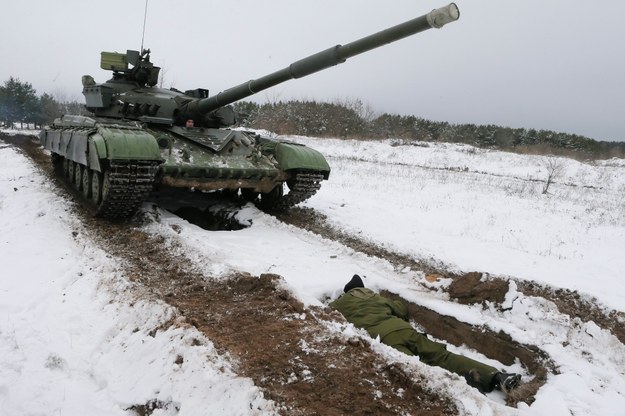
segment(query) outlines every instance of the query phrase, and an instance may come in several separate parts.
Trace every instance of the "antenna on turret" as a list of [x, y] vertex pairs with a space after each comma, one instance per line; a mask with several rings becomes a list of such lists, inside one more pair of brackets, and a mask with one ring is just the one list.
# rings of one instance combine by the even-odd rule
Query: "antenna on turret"
[[144, 53], [143, 52], [144, 41], [146, 24], [147, 14], [148, 4], [148, 0], [146, 0], [145, 3], [144, 19], [143, 26], [142, 40], [141, 43], [140, 53]]

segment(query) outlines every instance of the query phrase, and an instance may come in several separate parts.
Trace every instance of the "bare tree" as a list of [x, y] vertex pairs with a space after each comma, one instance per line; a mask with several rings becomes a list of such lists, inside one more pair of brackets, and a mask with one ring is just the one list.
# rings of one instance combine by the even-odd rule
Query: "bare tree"
[[547, 171], [547, 178], [543, 187], [542, 194], [547, 194], [550, 186], [562, 173], [564, 169], [564, 165], [562, 159], [550, 155], [544, 163], [544, 165]]
[[357, 114], [364, 122], [369, 123], [377, 116], [376, 112], [370, 104], [364, 102], [360, 99], [356, 98], [352, 98], [338, 99], [338, 98], [334, 100], [334, 103], [338, 105], [343, 106], [357, 113]]
[[[159, 75], [158, 86], [160, 88], [164, 88], [164, 85], [166, 81], [166, 77], [168, 70], [166, 67], [161, 67]], [[170, 84], [170, 87], [174, 86]]]
[[264, 94], [266, 103], [271, 105], [275, 105], [282, 101], [280, 100], [282, 93], [276, 88], [275, 88], [267, 90]]

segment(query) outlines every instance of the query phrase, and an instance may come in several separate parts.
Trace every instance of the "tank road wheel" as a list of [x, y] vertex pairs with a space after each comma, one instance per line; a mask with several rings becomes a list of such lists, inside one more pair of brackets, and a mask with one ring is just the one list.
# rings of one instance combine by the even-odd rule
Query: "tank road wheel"
[[51, 153], [51, 160], [52, 164], [55, 174], [59, 175], [62, 174], [63, 170], [63, 166], [64, 158], [58, 154], [56, 153]]
[[65, 180], [69, 180], [70, 176], [70, 167], [72, 163], [72, 161], [66, 158], [63, 158], [62, 166], [62, 170], [63, 176]]
[[92, 171], [91, 190], [91, 201], [97, 206], [101, 203], [102, 199], [102, 195], [101, 191], [102, 187], [102, 174], [96, 171]]
[[92, 189], [91, 188], [92, 176], [92, 172], [87, 166], [82, 166], [81, 169], [82, 173], [81, 178], [81, 187], [82, 195], [88, 200], [91, 196]]
[[75, 189], [79, 191], [83, 190], [82, 189], [82, 180], [83, 166], [77, 163], [74, 163], [74, 173], [73, 184]]
[[108, 198], [111, 188], [110, 171], [106, 170], [103, 175], [103, 178], [101, 188], [101, 192], [102, 200], [106, 200]]
[[267, 193], [260, 193], [260, 200], [259, 207], [262, 209], [269, 209], [273, 207], [282, 199], [283, 195], [283, 185], [284, 184], [280, 183], [273, 188], [273, 190]]
[[68, 181], [71, 185], [75, 185], [76, 167], [76, 163], [68, 159], [67, 164], [68, 164], [67, 173], [67, 179]]

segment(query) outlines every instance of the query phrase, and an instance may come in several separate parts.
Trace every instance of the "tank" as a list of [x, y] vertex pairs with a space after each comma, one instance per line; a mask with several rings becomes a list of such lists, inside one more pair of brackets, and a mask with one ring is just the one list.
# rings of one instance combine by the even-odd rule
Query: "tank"
[[337, 45], [297, 61], [285, 68], [254, 80], [248, 81], [213, 96], [205, 88], [183, 91], [156, 87], [160, 69], [150, 62], [150, 51], [101, 52], [101, 68], [112, 71], [112, 79], [97, 84], [91, 76], [83, 76], [82, 81], [86, 107], [93, 116], [65, 115], [41, 131], [40, 138], [43, 147], [51, 152], [51, 160], [57, 171], [77, 192], [97, 217], [125, 218], [133, 215], [152, 192], [164, 189], [184, 189], [205, 192], [223, 190], [235, 193], [267, 210], [285, 210], [311, 197], [329, 177], [331, 169], [323, 155], [310, 147], [262, 136], [256, 133], [232, 128], [237, 122], [237, 117], [230, 104], [288, 80], [303, 77], [344, 62], [351, 57], [431, 28], [438, 28], [459, 18], [458, 8], [453, 3], [424, 15], [344, 45]]

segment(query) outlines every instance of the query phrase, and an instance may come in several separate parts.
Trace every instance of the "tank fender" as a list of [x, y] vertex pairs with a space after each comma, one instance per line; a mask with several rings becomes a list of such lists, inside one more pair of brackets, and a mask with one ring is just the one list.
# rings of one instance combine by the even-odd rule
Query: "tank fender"
[[287, 171], [295, 169], [302, 170], [310, 170], [323, 172], [325, 179], [329, 179], [330, 167], [324, 156], [319, 152], [307, 146], [291, 142], [278, 142], [270, 139], [262, 138], [260, 140], [263, 151], [273, 155], [279, 164], [280, 169]]
[[[149, 160], [162, 161], [159, 147], [156, 138], [147, 131], [138, 129], [127, 129], [102, 126], [98, 128], [97, 133], [103, 140], [106, 152], [105, 153], [107, 159], [128, 160]], [[99, 139], [95, 139], [98, 156], [103, 154]]]
[[76, 131], [68, 129], [69, 130], [57, 130], [45, 129], [40, 134], [40, 140], [44, 148], [69, 159], [77, 162], [83, 165], [87, 163], [87, 144], [85, 138], [88, 133], [83, 130]]
[[85, 132], [62, 131], [61, 137], [62, 143], [66, 143], [66, 157], [78, 163], [85, 165], [87, 162], [87, 142], [85, 139]]
[[96, 133], [90, 137], [89, 142], [89, 149], [88, 154], [89, 164], [88, 166], [92, 169], [101, 172], [102, 168], [100, 164], [100, 159], [104, 159], [107, 157], [106, 146], [104, 139], [101, 135]]
[[52, 130], [45, 128], [40, 133], [39, 138], [41, 143], [44, 148], [60, 155], [60, 132]]

